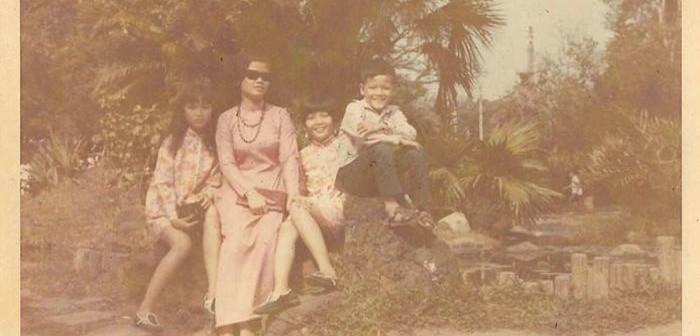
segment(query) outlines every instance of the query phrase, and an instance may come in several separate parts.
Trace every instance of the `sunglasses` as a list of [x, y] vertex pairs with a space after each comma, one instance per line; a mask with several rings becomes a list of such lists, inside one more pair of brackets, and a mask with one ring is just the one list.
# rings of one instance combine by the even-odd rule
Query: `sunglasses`
[[260, 72], [255, 70], [247, 69], [245, 72], [245, 78], [254, 81], [260, 78], [261, 79], [266, 82], [270, 82], [271, 76], [269, 72]]

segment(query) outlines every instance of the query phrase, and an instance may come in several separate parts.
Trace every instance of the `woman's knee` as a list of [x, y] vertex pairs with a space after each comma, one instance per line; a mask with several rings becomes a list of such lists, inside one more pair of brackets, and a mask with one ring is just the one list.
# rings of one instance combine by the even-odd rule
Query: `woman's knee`
[[220, 226], [219, 217], [217, 210], [212, 206], [210, 206], [205, 213], [203, 225], [204, 225], [205, 229], [213, 229], [218, 231]]
[[286, 220], [281, 224], [280, 229], [279, 236], [278, 240], [296, 240], [298, 235], [298, 231], [294, 224], [292, 220]]

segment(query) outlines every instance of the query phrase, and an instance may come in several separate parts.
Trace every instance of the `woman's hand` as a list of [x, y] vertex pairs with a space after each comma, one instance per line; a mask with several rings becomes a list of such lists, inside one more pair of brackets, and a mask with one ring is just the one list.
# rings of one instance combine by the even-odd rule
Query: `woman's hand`
[[246, 193], [245, 196], [248, 202], [248, 206], [255, 215], [260, 215], [264, 214], [268, 212], [267, 205], [267, 199], [261, 195], [253, 189], [252, 189]]
[[171, 225], [175, 228], [179, 230], [186, 231], [194, 226], [198, 224], [198, 221], [196, 220], [194, 215], [189, 215], [191, 216], [188, 216], [172, 220]]
[[211, 204], [211, 201], [208, 195], [202, 192], [198, 193], [200, 194], [195, 195], [195, 202], [200, 204], [204, 210], [208, 209]]

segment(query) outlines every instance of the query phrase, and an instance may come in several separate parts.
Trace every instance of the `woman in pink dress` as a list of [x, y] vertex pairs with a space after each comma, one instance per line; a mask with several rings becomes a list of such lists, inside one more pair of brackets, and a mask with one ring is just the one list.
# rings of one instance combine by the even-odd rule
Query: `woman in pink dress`
[[216, 139], [220, 167], [224, 177], [224, 183], [215, 196], [214, 203], [220, 214], [223, 240], [221, 244], [215, 301], [216, 325], [221, 335], [234, 335], [236, 328], [242, 336], [254, 335], [260, 316], [253, 313], [253, 308], [266, 300], [273, 287], [273, 261], [279, 229], [285, 219], [284, 214], [274, 208], [287, 205], [273, 204], [274, 200], [263, 197], [261, 189], [286, 192], [288, 203], [299, 194], [299, 155], [294, 127], [288, 112], [282, 108], [266, 103], [264, 99], [270, 84], [270, 67], [267, 61], [252, 60], [246, 64], [245, 76], [240, 83], [241, 103], [221, 114], [217, 124]]

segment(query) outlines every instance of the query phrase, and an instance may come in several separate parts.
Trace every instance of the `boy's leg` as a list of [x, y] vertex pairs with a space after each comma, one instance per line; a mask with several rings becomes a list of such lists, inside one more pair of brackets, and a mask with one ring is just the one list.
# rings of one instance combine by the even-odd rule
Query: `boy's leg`
[[363, 197], [383, 196], [384, 197], [396, 197], [402, 195], [403, 193], [398, 177], [393, 155], [393, 146], [388, 144], [381, 143], [372, 146], [366, 149], [352, 162], [339, 170], [337, 177], [337, 185], [339, 189], [352, 195]]
[[430, 207], [431, 197], [428, 162], [424, 150], [411, 147], [403, 147], [398, 157], [399, 167], [408, 171], [410, 180], [410, 186], [408, 190], [409, 195], [414, 205], [421, 210], [426, 210]]

